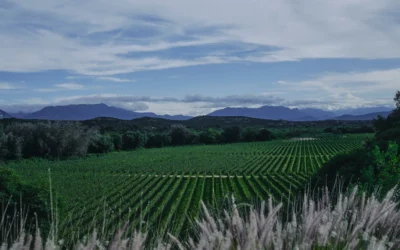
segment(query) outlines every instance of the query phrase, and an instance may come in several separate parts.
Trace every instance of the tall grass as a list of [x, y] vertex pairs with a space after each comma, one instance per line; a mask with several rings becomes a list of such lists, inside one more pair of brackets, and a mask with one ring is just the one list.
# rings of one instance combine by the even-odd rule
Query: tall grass
[[[96, 229], [91, 236], [75, 243], [75, 249], [169, 249], [173, 248], [184, 249], [299, 249], [400, 249], [400, 213], [398, 205], [394, 200], [394, 189], [387, 193], [385, 197], [380, 200], [374, 195], [368, 196], [364, 193], [359, 194], [356, 186], [350, 193], [341, 192], [332, 199], [327, 189], [319, 199], [305, 194], [298, 207], [291, 210], [291, 218], [287, 220], [282, 220], [284, 211], [282, 203], [275, 203], [270, 199], [257, 207], [238, 205], [233, 198], [230, 207], [219, 214], [211, 212], [203, 202], [202, 205], [203, 214], [196, 222], [196, 233], [190, 238], [185, 240], [179, 239], [170, 234], [168, 243], [161, 239], [148, 246], [146, 239], [148, 235], [144, 232], [135, 232], [128, 237], [123, 235], [129, 226], [128, 222], [118, 230], [111, 241], [99, 238]], [[19, 226], [17, 232], [15, 240], [11, 242], [4, 241], [0, 249], [62, 249], [62, 241], [57, 241], [52, 232], [47, 239], [43, 241], [38, 228], [34, 237], [24, 231], [24, 227]], [[0, 229], [1, 235], [10, 230], [7, 223], [1, 220]]]

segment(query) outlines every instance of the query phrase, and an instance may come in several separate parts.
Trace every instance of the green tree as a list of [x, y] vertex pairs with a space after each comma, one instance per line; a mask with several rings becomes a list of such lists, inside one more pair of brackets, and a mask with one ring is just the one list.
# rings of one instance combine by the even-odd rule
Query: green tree
[[242, 135], [242, 131], [240, 127], [238, 126], [235, 126], [231, 127], [225, 128], [222, 134], [223, 142], [228, 143], [233, 143], [241, 141]]
[[396, 91], [398, 92], [395, 94], [394, 100], [397, 108], [400, 109], [400, 91]]
[[200, 143], [209, 144], [216, 144], [220, 142], [221, 134], [221, 130], [219, 129], [212, 128], [208, 128], [200, 134], [200, 138], [199, 139]]
[[123, 148], [127, 150], [136, 149], [142, 147], [143, 147], [146, 145], [148, 138], [146, 133], [143, 133], [139, 131], [127, 131], [127, 132], [123, 134], [122, 138], [123, 144]]
[[123, 145], [122, 134], [121, 134], [117, 132], [112, 132], [110, 133], [109, 134], [109, 135], [111, 138], [114, 145], [115, 150], [117, 150], [118, 151], [123, 149]]
[[259, 141], [267, 141], [275, 138], [274, 137], [274, 136], [272, 132], [267, 129], [264, 128], [260, 130], [258, 134], [257, 139]]
[[170, 130], [169, 134], [171, 138], [171, 144], [175, 146], [179, 145], [183, 145], [186, 144], [188, 139], [190, 135], [190, 132], [184, 125], [178, 124], [174, 125], [172, 125]]
[[110, 135], [106, 134], [106, 135], [97, 134], [93, 136], [90, 144], [88, 150], [89, 153], [92, 153], [99, 154], [111, 152], [115, 149], [114, 146], [113, 139]]
[[385, 193], [399, 183], [400, 179], [400, 164], [399, 147], [397, 143], [393, 142], [389, 142], [388, 145], [387, 150], [381, 150], [377, 145], [372, 152], [373, 160], [371, 165], [361, 171], [361, 181], [362, 185], [366, 190], [377, 185], [382, 189], [382, 193]]
[[168, 134], [164, 133], [152, 133], [148, 135], [148, 140], [145, 146], [147, 148], [159, 148], [170, 145], [171, 143], [171, 138]]

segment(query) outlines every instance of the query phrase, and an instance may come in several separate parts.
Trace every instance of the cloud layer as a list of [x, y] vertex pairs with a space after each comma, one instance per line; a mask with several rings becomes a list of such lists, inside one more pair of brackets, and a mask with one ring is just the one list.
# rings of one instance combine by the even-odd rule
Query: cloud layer
[[[400, 30], [399, 19], [395, 17], [400, 14], [400, 2], [395, 0], [379, 1], [372, 0], [302, 1], [281, 1], [277, 0], [257, 1], [223, 0], [219, 1], [147, 0], [130, 1], [126, 0], [105, 1], [89, 0], [84, 2], [76, 0], [51, 1], [43, 0], [32, 1], [16, 0], [6, 0], [0, 7], [0, 53], [5, 60], [0, 60], [0, 71], [29, 72], [60, 69], [86, 75], [110, 75], [148, 70], [164, 69], [197, 65], [239, 62], [274, 62], [321, 58], [343, 58], [384, 59], [400, 57]], [[206, 48], [203, 53], [187, 58], [183, 58], [175, 53], [166, 55], [157, 53], [169, 49], [202, 47]], [[235, 51], [224, 48], [215, 49], [209, 48], [210, 45], [235, 45]]]

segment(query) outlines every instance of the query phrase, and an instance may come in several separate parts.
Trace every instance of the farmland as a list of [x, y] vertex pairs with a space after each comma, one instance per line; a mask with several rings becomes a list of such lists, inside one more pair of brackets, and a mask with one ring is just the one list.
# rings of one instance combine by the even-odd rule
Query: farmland
[[220, 145], [173, 147], [158, 149], [145, 149], [127, 152], [116, 152], [98, 156], [93, 155], [87, 158], [62, 161], [51, 161], [35, 159], [12, 163], [8, 165], [30, 180], [48, 179], [48, 170], [50, 169], [54, 189], [58, 191], [66, 200], [66, 214], [62, 220], [60, 230], [61, 236], [70, 240], [74, 240], [89, 232], [95, 227], [104, 235], [114, 232], [117, 227], [127, 220], [131, 221], [130, 229], [141, 227], [142, 220], [146, 222], [147, 229], [158, 228], [152, 232], [162, 234], [168, 230], [173, 234], [184, 237], [190, 227], [191, 219], [196, 217], [200, 211], [200, 200], [215, 207], [223, 197], [233, 193], [238, 201], [254, 202], [270, 196], [286, 200], [294, 193], [296, 189], [305, 185], [309, 177], [325, 162], [337, 154], [348, 152], [362, 146], [362, 141], [369, 135], [349, 135], [303, 140], [278, 140], [265, 142], [243, 143]]

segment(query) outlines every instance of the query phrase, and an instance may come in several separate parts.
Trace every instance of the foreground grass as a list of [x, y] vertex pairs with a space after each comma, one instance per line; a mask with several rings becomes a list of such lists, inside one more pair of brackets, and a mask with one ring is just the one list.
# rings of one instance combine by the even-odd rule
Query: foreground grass
[[[257, 207], [238, 204], [233, 200], [229, 208], [221, 213], [210, 212], [202, 202], [203, 215], [196, 222], [197, 226], [196, 233], [186, 240], [181, 240], [170, 234], [168, 240], [160, 239], [151, 243], [145, 240], [149, 233], [143, 232], [135, 232], [130, 235], [124, 233], [129, 224], [127, 223], [117, 231], [111, 241], [98, 237], [96, 229], [89, 238], [76, 243], [74, 249], [169, 249], [173, 248], [184, 249], [339, 249], [400, 249], [400, 212], [397, 204], [393, 201], [394, 195], [394, 190], [390, 191], [383, 200], [379, 200], [373, 195], [368, 197], [364, 194], [358, 195], [357, 187], [350, 193], [340, 193], [333, 202], [327, 189], [321, 199], [311, 198], [306, 195], [298, 205], [293, 207], [291, 219], [285, 222], [282, 220], [283, 204], [274, 204], [271, 199]], [[47, 240], [42, 239], [38, 229], [35, 236], [25, 234], [21, 226], [16, 241], [8, 245], [4, 243], [0, 249], [61, 249], [64, 241], [58, 240], [53, 229]], [[0, 228], [2, 236], [8, 230], [6, 225], [1, 224]]]

